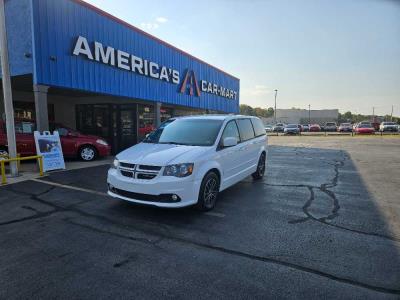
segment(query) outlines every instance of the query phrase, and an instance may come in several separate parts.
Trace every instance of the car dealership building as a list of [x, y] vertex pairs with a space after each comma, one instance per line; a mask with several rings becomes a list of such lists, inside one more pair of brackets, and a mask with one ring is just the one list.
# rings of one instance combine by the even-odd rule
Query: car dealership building
[[[84, 133], [101, 136], [111, 144], [114, 151], [118, 151], [138, 142], [150, 131], [164, 120], [174, 116], [203, 113], [237, 113], [239, 109], [239, 79], [186, 53], [99, 9], [79, 0], [7, 0], [5, 9], [15, 118], [26, 121], [35, 120], [38, 130], [47, 130], [52, 123], [60, 123]], [[17, 126], [15, 130], [28, 130], [29, 126]], [[4, 105], [1, 101], [0, 111], [4, 120]]]

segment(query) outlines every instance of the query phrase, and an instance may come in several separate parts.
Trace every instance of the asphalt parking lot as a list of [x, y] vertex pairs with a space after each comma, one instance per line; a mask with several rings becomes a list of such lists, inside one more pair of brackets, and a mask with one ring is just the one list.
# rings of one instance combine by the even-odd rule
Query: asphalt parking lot
[[266, 176], [263, 181], [253, 182], [250, 178], [221, 193], [216, 209], [208, 213], [200, 213], [191, 208], [172, 210], [138, 206], [104, 196], [107, 165], [55, 173], [40, 181], [27, 181], [0, 188], [0, 299], [31, 298], [60, 298], [64, 299], [101, 298], [315, 298], [399, 299], [400, 295], [400, 138], [359, 137], [270, 137], [270, 143]]

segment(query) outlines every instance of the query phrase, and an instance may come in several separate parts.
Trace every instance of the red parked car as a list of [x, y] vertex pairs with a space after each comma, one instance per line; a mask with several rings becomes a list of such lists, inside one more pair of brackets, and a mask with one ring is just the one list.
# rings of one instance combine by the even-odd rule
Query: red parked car
[[321, 128], [319, 124], [313, 124], [309, 126], [309, 131], [312, 132], [320, 132], [321, 130]]
[[355, 130], [357, 134], [374, 134], [375, 132], [375, 128], [370, 124], [364, 123], [360, 123], [356, 128], [356, 130]]
[[[59, 133], [64, 157], [77, 157], [85, 161], [91, 161], [100, 156], [109, 156], [111, 148], [105, 140], [96, 136], [86, 135], [62, 125], [62, 124], [51, 123], [50, 126], [51, 131], [57, 130]], [[31, 121], [17, 120], [15, 124], [17, 151], [21, 156], [27, 156], [36, 155], [36, 148], [33, 133], [35, 129], [35, 123]], [[7, 140], [5, 124], [3, 121], [0, 121], [0, 154], [4, 154], [7, 153]]]

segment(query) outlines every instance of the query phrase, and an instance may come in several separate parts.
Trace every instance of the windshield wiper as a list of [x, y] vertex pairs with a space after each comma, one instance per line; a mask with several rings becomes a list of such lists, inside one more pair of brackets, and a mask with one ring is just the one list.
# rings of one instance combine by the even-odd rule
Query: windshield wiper
[[160, 144], [168, 144], [179, 145], [183, 145], [185, 144], [174, 142], [157, 142]]

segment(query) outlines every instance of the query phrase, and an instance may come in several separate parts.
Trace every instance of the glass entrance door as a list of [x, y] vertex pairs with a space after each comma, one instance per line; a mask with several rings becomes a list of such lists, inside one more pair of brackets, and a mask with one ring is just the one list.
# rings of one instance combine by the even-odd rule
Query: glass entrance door
[[77, 129], [83, 133], [99, 136], [105, 139], [111, 146], [114, 154], [119, 152], [137, 143], [138, 142], [137, 131], [137, 124], [138, 120], [137, 115], [137, 104], [85, 104], [79, 104], [77, 107]]
[[118, 140], [118, 147], [117, 152], [132, 146], [137, 143], [137, 114], [136, 105], [121, 105], [119, 111], [118, 116], [119, 122], [119, 128], [118, 132], [119, 132], [117, 140]]
[[85, 134], [95, 135], [101, 137], [105, 140], [112, 145], [111, 116], [110, 112], [111, 110], [111, 106], [107, 104], [84, 104], [80, 105], [77, 105], [77, 129], [81, 132]]

